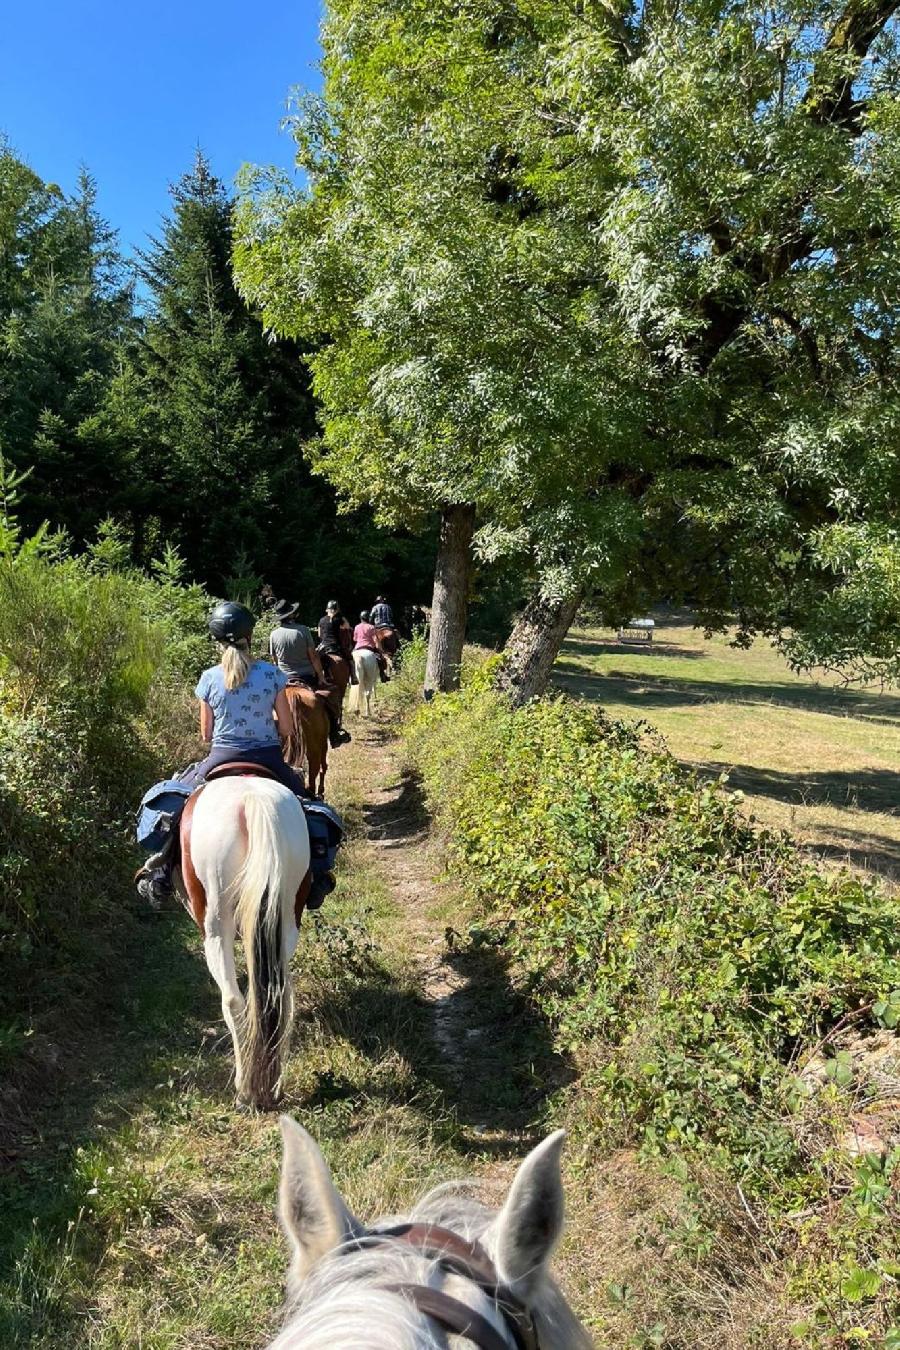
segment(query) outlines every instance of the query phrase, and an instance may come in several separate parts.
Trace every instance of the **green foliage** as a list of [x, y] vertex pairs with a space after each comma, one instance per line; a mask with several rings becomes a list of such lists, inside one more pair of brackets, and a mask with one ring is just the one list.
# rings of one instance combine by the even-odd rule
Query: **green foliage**
[[389, 589], [399, 605], [421, 600], [433, 546], [390, 537], [373, 525], [370, 514], [336, 518], [334, 494], [303, 462], [299, 443], [314, 430], [313, 403], [301, 350], [292, 342], [274, 342], [239, 298], [231, 276], [232, 202], [202, 156], [173, 189], [173, 210], [160, 235], [136, 263], [145, 288], [139, 308], [114, 233], [97, 213], [95, 184], [86, 174], [71, 198], [41, 181], [0, 138], [0, 452], [0, 549], [4, 474], [26, 533], [35, 537], [42, 528], [65, 532], [75, 550], [84, 548], [110, 516], [121, 524], [115, 558], [92, 546], [96, 561], [120, 571], [129, 560], [147, 569], [170, 542], [184, 560], [185, 574], [224, 591], [234, 584], [256, 603], [262, 580], [301, 599], [318, 613], [332, 590], [370, 602], [378, 589]]
[[753, 1185], [766, 1186], [773, 1170], [788, 1179], [798, 1164], [794, 1136], [781, 1119], [793, 1079], [787, 1066], [801, 1045], [819, 1042], [840, 1019], [882, 1000], [888, 1008], [900, 974], [900, 905], [857, 877], [824, 875], [809, 864], [788, 840], [759, 831], [742, 819], [731, 796], [716, 785], [696, 785], [661, 747], [643, 738], [640, 729], [608, 719], [600, 711], [559, 699], [510, 712], [480, 679], [458, 696], [439, 698], [416, 714], [409, 735], [410, 747], [469, 885], [500, 922], [512, 920], [511, 945], [536, 997], [555, 1020], [563, 1045], [585, 1054], [598, 1117], [621, 1122], [650, 1149], [713, 1149]]
[[[780, 1297], [811, 1312], [794, 1335], [813, 1344], [876, 1343], [896, 1321], [897, 1153], [852, 1160], [835, 1147], [861, 1097], [854, 1062], [840, 1041], [840, 1027], [852, 1025], [855, 1035], [896, 1024], [900, 1012], [900, 901], [857, 876], [820, 872], [788, 838], [760, 830], [740, 816], [735, 796], [716, 783], [701, 784], [677, 765], [648, 725], [615, 722], [598, 709], [558, 697], [513, 710], [491, 688], [491, 659], [472, 673], [461, 691], [419, 706], [407, 722], [407, 747], [448, 845], [452, 869], [483, 908], [487, 920], [471, 934], [473, 947], [493, 943], [507, 951], [514, 975], [552, 1021], [559, 1046], [573, 1057], [580, 1071], [572, 1107], [579, 1127], [603, 1150], [635, 1144], [657, 1159], [683, 1191], [683, 1214], [673, 1238], [695, 1264], [728, 1263], [728, 1237], [715, 1197], [739, 1195], [765, 1259], [777, 1263]], [[814, 1086], [803, 1068], [813, 1051], [821, 1057], [821, 1087]], [[625, 1298], [622, 1286], [613, 1286], [609, 1298]]]
[[16, 469], [34, 468], [23, 483], [22, 510], [25, 527], [34, 532], [46, 518], [81, 540], [89, 536], [101, 519], [127, 497], [127, 465], [96, 420], [116, 365], [118, 347], [131, 322], [132, 294], [115, 235], [96, 210], [96, 185], [86, 171], [81, 174], [76, 192], [69, 197], [39, 179], [0, 138], [0, 443]]
[[240, 286], [276, 330], [317, 344], [310, 362], [324, 427], [315, 455], [344, 500], [374, 503], [384, 520], [414, 519], [437, 503], [469, 501], [479, 505], [478, 551], [489, 562], [512, 556], [550, 598], [596, 588], [613, 619], [658, 599], [688, 600], [717, 628], [738, 611], [744, 630], [778, 634], [798, 665], [826, 657], [851, 672], [897, 674], [898, 364], [898, 33], [890, 4], [807, 4], [719, 3], [689, 6], [479, 0], [398, 5], [395, 0], [334, 0], [323, 27], [325, 90], [299, 100], [292, 126], [307, 187], [251, 174], [239, 210], [235, 259]]
[[[134, 863], [129, 826], [142, 790], [165, 768], [177, 745], [188, 743], [181, 691], [209, 656], [204, 620], [211, 601], [199, 586], [183, 586], [178, 555], [169, 549], [151, 578], [123, 566], [128, 549], [119, 526], [106, 521], [95, 544], [80, 558], [26, 538], [0, 554], [0, 970], [3, 974], [0, 1010], [11, 998], [20, 1018], [25, 1010], [17, 971], [42, 946], [41, 970], [51, 961], [48, 948], [62, 959], [82, 929], [97, 923], [117, 889], [122, 894]], [[31, 982], [37, 998], [40, 981]]]

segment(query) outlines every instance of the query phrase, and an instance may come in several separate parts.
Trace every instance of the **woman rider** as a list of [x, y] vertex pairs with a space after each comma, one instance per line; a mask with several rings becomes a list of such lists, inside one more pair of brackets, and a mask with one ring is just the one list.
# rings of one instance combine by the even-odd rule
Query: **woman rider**
[[355, 627], [353, 632], [354, 650], [371, 650], [376, 656], [382, 682], [387, 682], [386, 663], [381, 641], [376, 628], [371, 620], [371, 616], [369, 610], [363, 610], [360, 614], [359, 622]]
[[[208, 619], [209, 631], [218, 643], [221, 660], [201, 674], [195, 693], [200, 702], [200, 737], [211, 744], [211, 752], [181, 779], [187, 786], [198, 786], [213, 767], [237, 760], [261, 765], [299, 797], [310, 799], [300, 775], [283, 760], [280, 737], [289, 735], [291, 715], [286, 694], [287, 677], [269, 662], [251, 658], [250, 642], [255, 620], [250, 611], [233, 601], [218, 604]], [[139, 894], [156, 903], [172, 893], [171, 871], [177, 830], [173, 828], [168, 847], [148, 860], [136, 877]]]

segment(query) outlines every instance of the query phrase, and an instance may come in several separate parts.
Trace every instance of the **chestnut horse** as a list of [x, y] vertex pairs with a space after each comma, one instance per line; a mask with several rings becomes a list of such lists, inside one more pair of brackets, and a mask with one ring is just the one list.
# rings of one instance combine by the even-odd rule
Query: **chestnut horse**
[[397, 665], [396, 658], [400, 644], [399, 635], [395, 627], [388, 626], [380, 626], [375, 629], [381, 644], [381, 649], [386, 659], [387, 671], [389, 675], [393, 675]]
[[[190, 910], [203, 935], [207, 965], [221, 992], [223, 1015], [234, 1043], [236, 1091], [240, 1099], [262, 1109], [271, 1109], [277, 1099], [291, 1032], [293, 1004], [289, 965], [298, 940], [299, 917], [310, 885], [310, 846], [305, 817], [299, 801], [289, 789], [270, 778], [242, 776], [209, 781], [189, 799], [181, 819], [181, 881]], [[247, 969], [246, 997], [239, 987], [235, 962], [235, 939], [241, 934]]]
[[327, 768], [329, 717], [324, 702], [331, 697], [331, 691], [317, 691], [302, 685], [288, 685], [286, 692], [292, 717], [291, 733], [284, 745], [285, 760], [293, 767], [304, 772], [309, 790], [320, 798], [324, 798], [324, 785]]

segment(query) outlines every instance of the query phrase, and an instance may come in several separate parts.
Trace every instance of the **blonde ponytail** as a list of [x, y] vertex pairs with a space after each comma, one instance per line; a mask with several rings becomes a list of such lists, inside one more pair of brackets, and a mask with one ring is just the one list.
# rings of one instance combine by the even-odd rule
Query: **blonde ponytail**
[[227, 690], [232, 691], [240, 687], [246, 680], [250, 672], [251, 662], [249, 643], [245, 638], [233, 644], [220, 644], [221, 656], [221, 663], [224, 674], [224, 685]]

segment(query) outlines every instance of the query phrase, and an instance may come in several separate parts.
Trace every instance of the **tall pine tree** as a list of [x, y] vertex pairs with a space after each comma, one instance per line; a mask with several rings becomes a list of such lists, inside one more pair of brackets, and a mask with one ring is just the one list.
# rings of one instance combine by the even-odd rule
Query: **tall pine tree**
[[119, 251], [115, 234], [97, 212], [95, 181], [83, 170], [75, 193], [68, 198], [56, 186], [46, 184], [4, 144], [0, 144], [0, 449], [18, 469], [33, 467], [22, 494], [21, 517], [26, 529], [34, 528], [44, 519], [67, 530], [77, 541], [90, 535], [104, 515], [120, 506], [119, 491], [128, 474], [117, 444], [108, 438], [97, 418], [116, 366], [118, 349], [132, 319], [131, 288]]
[[[311, 488], [298, 448], [313, 427], [314, 416], [298, 349], [291, 344], [270, 344], [257, 320], [238, 297], [231, 278], [231, 205], [227, 191], [199, 151], [193, 167], [172, 189], [173, 208], [159, 238], [138, 256], [138, 272], [149, 294], [148, 314], [129, 362], [110, 392], [111, 410], [125, 440], [142, 446], [143, 507], [158, 518], [158, 532], [177, 541], [194, 573], [221, 587], [247, 562], [263, 577], [284, 574], [300, 547], [303, 525], [322, 503], [322, 491]], [[152, 529], [146, 546], [157, 543]]]

